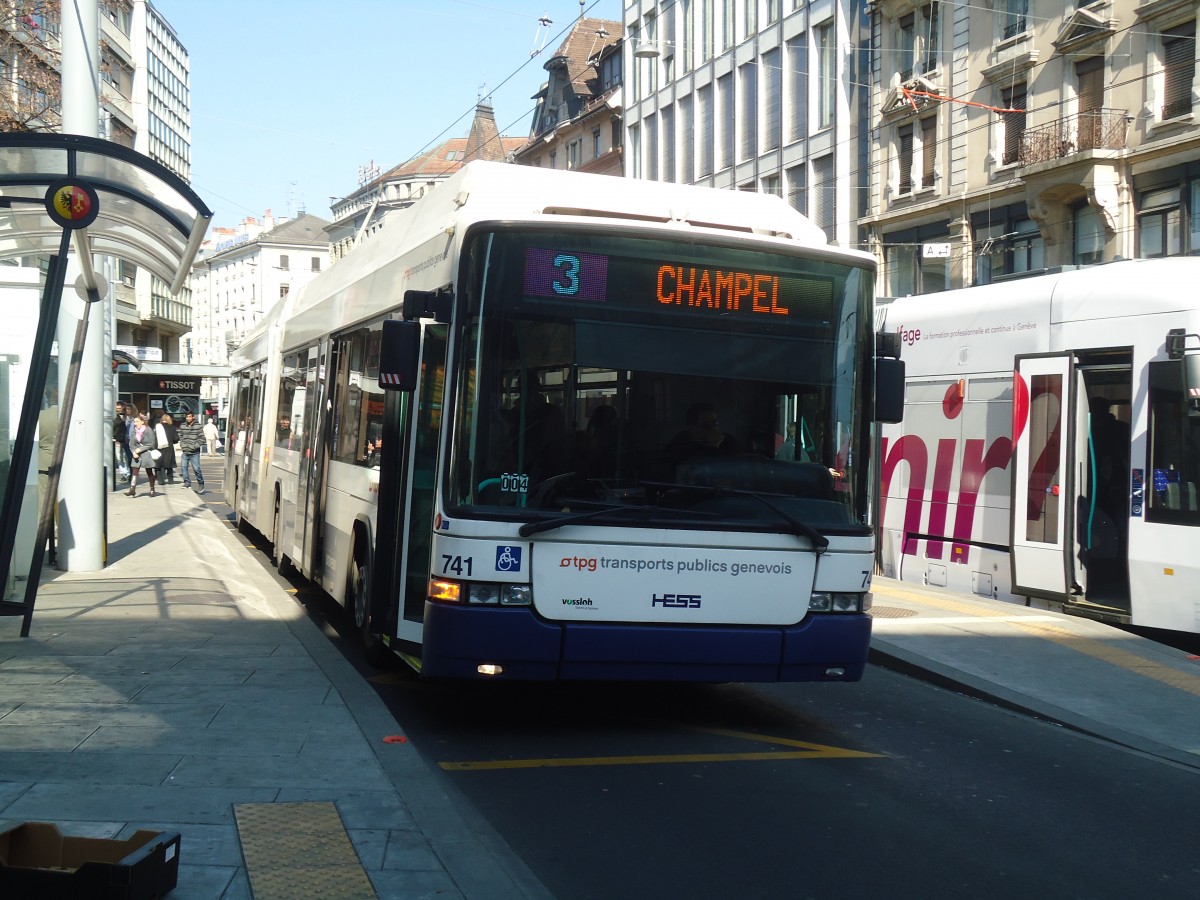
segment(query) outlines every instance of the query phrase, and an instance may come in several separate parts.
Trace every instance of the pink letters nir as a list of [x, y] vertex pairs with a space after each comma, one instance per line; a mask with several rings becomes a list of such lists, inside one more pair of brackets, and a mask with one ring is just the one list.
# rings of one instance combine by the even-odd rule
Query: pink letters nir
[[[917, 555], [919, 540], [914, 535], [951, 536], [950, 562], [967, 563], [976, 524], [976, 509], [983, 478], [990, 470], [1007, 470], [1014, 453], [1014, 439], [1008, 435], [996, 436], [989, 445], [987, 436], [961, 438], [954, 437], [930, 438], [930, 443], [936, 440], [931, 459], [931, 448], [923, 435], [905, 433], [893, 441], [885, 437], [882, 442], [881, 497], [880, 520], [886, 523], [889, 486], [899, 464], [909, 466], [909, 487], [905, 503], [902, 531], [904, 538], [902, 552], [906, 555]], [[1029, 409], [1027, 384], [1017, 375], [1013, 419], [1014, 431], [1019, 437], [1024, 431]], [[956, 420], [962, 411], [962, 387], [957, 383], [950, 387], [942, 404], [942, 413], [946, 420]], [[929, 540], [926, 547], [927, 558], [944, 559], [945, 541]], [[1058, 429], [1054, 428], [1047, 436], [1047, 444], [1057, 445]], [[1051, 449], [1048, 445], [1032, 455], [1037, 460]], [[956, 509], [950, 532], [947, 521], [952, 506]], [[952, 495], [956, 468], [958, 485], [957, 498]], [[923, 524], [926, 503], [928, 507], [927, 521]]]

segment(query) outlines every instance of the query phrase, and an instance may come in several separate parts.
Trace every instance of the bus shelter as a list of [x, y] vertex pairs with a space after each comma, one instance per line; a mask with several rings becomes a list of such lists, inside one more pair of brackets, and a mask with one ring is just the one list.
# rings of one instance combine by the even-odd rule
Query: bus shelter
[[[59, 482], [79, 378], [101, 378], [102, 372], [79, 372], [83, 349], [88, 339], [88, 314], [79, 318], [73, 348], [60, 348], [59, 358], [70, 364], [62, 397], [50, 379], [52, 353], [71, 251], [81, 274], [72, 287], [88, 305], [101, 301], [107, 291], [94, 266], [97, 255], [125, 260], [165, 280], [172, 294], [180, 292], [213, 214], [183, 180], [153, 159], [111, 142], [79, 135], [39, 134], [0, 134], [0, 266], [17, 266], [42, 273], [30, 286], [37, 303], [14, 301], [2, 312], [7, 324], [0, 332], [0, 615], [24, 615], [22, 634], [27, 636], [45, 551], [53, 526]], [[104, 479], [102, 464], [97, 460], [96, 479]], [[108, 411], [95, 412], [107, 423]]]

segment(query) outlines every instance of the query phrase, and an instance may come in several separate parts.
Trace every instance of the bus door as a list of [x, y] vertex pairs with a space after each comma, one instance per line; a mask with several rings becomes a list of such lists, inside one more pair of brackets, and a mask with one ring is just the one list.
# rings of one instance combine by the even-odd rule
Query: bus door
[[317, 537], [323, 525], [325, 468], [327, 459], [326, 446], [327, 414], [328, 399], [326, 392], [328, 367], [330, 363], [330, 341], [322, 340], [318, 346], [309, 349], [304, 378], [306, 389], [300, 439], [300, 469], [297, 493], [296, 544], [301, 553], [293, 562], [304, 575], [320, 583], [321, 566], [314, 552], [319, 542]]
[[1071, 353], [1017, 357], [1013, 401], [1013, 429], [1014, 443], [1011, 542], [1012, 585], [1014, 593], [1066, 601], [1071, 590], [1080, 590], [1073, 561], [1075, 542], [1070, 529], [1073, 516], [1070, 499], [1073, 495], [1069, 451], [1076, 429], [1072, 427], [1074, 365]]
[[403, 641], [419, 642], [425, 617], [425, 604], [430, 584], [430, 554], [432, 545], [434, 505], [437, 495], [438, 442], [442, 433], [442, 408], [444, 400], [446, 361], [446, 338], [449, 334], [449, 325], [426, 325], [421, 342], [420, 378], [413, 395], [414, 409], [408, 420], [410, 427], [404, 437], [408, 444], [407, 463], [404, 467], [401, 496], [404, 512], [397, 529], [398, 544], [403, 550], [397, 557], [396, 585], [400, 591], [400, 613], [396, 625], [396, 635]]

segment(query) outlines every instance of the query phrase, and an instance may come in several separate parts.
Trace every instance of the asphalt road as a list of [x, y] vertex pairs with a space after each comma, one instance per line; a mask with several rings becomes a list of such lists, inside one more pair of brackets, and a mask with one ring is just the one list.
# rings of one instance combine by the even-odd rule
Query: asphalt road
[[[1010, 898], [1019, 896], [1108, 898], [1196, 896], [1200, 877], [1200, 818], [1194, 815], [1197, 774], [874, 666], [858, 685], [576, 685], [423, 683], [400, 663], [381, 672], [365, 665], [346, 615], [319, 591], [293, 580], [298, 600], [375, 687], [418, 749], [506, 840], [550, 890], [562, 900], [593, 898], [840, 898], [860, 896]], [[256, 555], [269, 566], [261, 539]]]

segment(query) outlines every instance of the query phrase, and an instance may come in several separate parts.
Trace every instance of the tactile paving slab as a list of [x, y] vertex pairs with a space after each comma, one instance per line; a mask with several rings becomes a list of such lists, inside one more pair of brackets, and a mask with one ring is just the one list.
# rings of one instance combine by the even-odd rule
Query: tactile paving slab
[[379, 900], [359, 860], [334, 804], [328, 802], [234, 804], [234, 812], [253, 897], [257, 900], [295, 900], [300, 897], [325, 898], [332, 900]]

